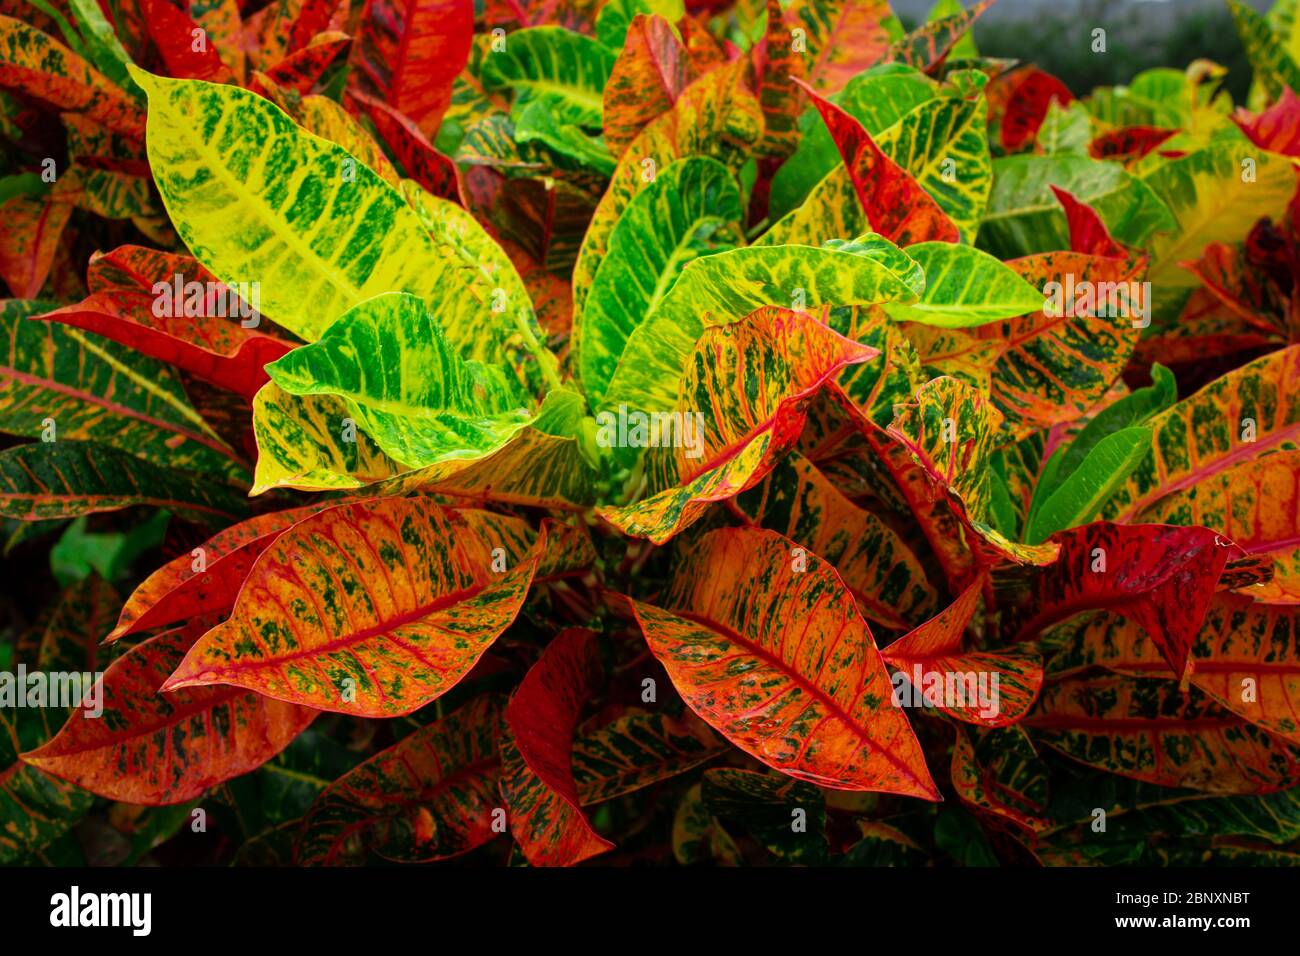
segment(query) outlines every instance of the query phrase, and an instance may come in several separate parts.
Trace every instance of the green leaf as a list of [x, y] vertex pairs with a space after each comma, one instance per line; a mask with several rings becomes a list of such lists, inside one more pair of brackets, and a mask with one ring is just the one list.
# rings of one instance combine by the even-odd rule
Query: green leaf
[[982, 94], [971, 98], [944, 96], [929, 100], [917, 106], [877, 137], [879, 147], [920, 183], [959, 228], [965, 242], [974, 239], [993, 184], [993, 169], [987, 134], [987, 102]]
[[539, 98], [544, 99], [554, 111], [557, 123], [599, 128], [601, 124], [603, 89], [613, 67], [615, 53], [594, 39], [558, 26], [542, 26], [522, 29], [507, 35], [504, 51], [493, 50], [485, 55], [481, 75], [484, 88], [490, 92], [509, 88], [515, 92], [514, 106], [515, 110]]
[[[410, 292], [437, 307], [448, 341], [467, 358], [497, 360], [525, 343], [516, 312], [493, 310], [493, 285], [481, 271], [488, 265], [473, 252], [484, 245], [476, 225], [464, 245], [447, 244], [445, 234], [430, 239], [428, 219], [415, 212], [396, 190], [338, 146], [306, 132], [268, 100], [236, 87], [152, 76], [137, 70], [133, 74], [149, 95], [148, 149], [151, 168], [174, 226], [196, 257], [225, 283], [257, 282], [262, 313], [310, 342], [320, 337], [336, 318], [353, 305], [384, 292]], [[435, 221], [453, 216], [443, 207], [436, 207]]]
[[593, 406], [600, 404], [631, 333], [662, 303], [684, 266], [700, 256], [744, 244], [739, 225], [745, 218], [740, 193], [731, 174], [721, 163], [706, 157], [693, 157], [670, 164], [657, 175], [655, 182], [634, 197], [612, 231], [608, 252], [597, 270], [577, 328], [578, 375]]
[[905, 252], [922, 266], [925, 276], [925, 288], [917, 304], [887, 303], [885, 311], [897, 321], [911, 321], [948, 328], [961, 328], [981, 325], [1042, 309], [1043, 295], [1009, 267], [988, 254], [969, 246], [940, 242], [928, 242], [909, 246]]
[[769, 246], [738, 249], [701, 258], [688, 265], [661, 304], [632, 335], [606, 395], [604, 408], [624, 404], [642, 410], [662, 410], [676, 407], [676, 385], [703, 329], [732, 322], [766, 305], [795, 306], [807, 310], [912, 300], [915, 294], [894, 272], [873, 257], [834, 249], [799, 246]]
[[412, 466], [421, 467], [455, 459], [478, 458], [498, 448], [533, 418], [533, 411], [521, 405], [501, 368], [463, 359], [453, 351], [440, 325], [418, 297], [394, 292], [362, 302], [341, 316], [317, 342], [294, 350], [267, 366], [267, 372], [278, 387], [294, 395], [332, 395], [341, 397], [357, 422], [385, 453]]
[[1082, 463], [1055, 486], [1046, 488], [1050, 495], [1034, 515], [1025, 535], [1026, 543], [1037, 544], [1059, 531], [1085, 524], [1093, 518], [1116, 488], [1127, 479], [1150, 449], [1152, 433], [1150, 428], [1132, 427], [1121, 429], [1100, 439], [1088, 452]]
[[1072, 193], [1078, 200], [1092, 206], [1106, 223], [1113, 238], [1127, 245], [1143, 247], [1154, 232], [1172, 230], [1176, 224], [1169, 210], [1152, 188], [1117, 164], [1073, 155], [1001, 157], [993, 162], [994, 184], [978, 237], [978, 245], [1002, 259], [1071, 248], [1066, 217], [1050, 188], [1053, 184]]
[[1034, 513], [1058, 487], [1060, 481], [1072, 475], [1082, 464], [1099, 442], [1118, 431], [1142, 425], [1156, 415], [1171, 407], [1177, 401], [1177, 386], [1172, 372], [1156, 362], [1151, 369], [1152, 385], [1137, 390], [1107, 406], [1092, 417], [1074, 439], [1062, 447], [1058, 447], [1043, 467], [1030, 511], [1029, 524], [1033, 523]]
[[671, 24], [676, 24], [686, 13], [683, 0], [609, 0], [600, 9], [595, 25], [596, 37], [602, 45], [612, 50], [617, 50], [623, 47], [628, 30], [634, 17], [639, 14], [657, 14]]

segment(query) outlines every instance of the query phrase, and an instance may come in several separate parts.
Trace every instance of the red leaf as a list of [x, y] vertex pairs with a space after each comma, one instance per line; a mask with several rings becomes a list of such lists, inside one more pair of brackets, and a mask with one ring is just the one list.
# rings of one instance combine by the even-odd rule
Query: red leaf
[[206, 32], [202, 32], [203, 41], [201, 49], [195, 50], [196, 40], [194, 32], [201, 29], [188, 14], [179, 9], [168, 0], [140, 0], [142, 18], [154, 43], [157, 47], [170, 76], [177, 78], [196, 79], [221, 83], [235, 83], [235, 75], [221, 59], [215, 47], [209, 43]]
[[359, 861], [366, 849], [396, 863], [422, 863], [451, 858], [475, 849], [495, 837], [493, 816], [498, 804], [497, 783], [499, 767], [497, 747], [501, 723], [500, 703], [496, 695], [482, 695], [441, 720], [420, 728], [345, 774], [322, 791], [304, 820], [296, 851], [298, 863], [332, 865]]
[[1144, 126], [1130, 126], [1112, 130], [1097, 137], [1090, 142], [1089, 155], [1096, 159], [1140, 159], [1179, 131], [1172, 129], [1162, 129]]
[[122, 608], [116, 625], [105, 639], [106, 644], [128, 634], [161, 626], [205, 614], [224, 612], [233, 606], [236, 596], [255, 560], [287, 527], [335, 502], [330, 502], [262, 515], [226, 528], [194, 550], [202, 552], [201, 556], [191, 552], [183, 553], [157, 570], [138, 586]]
[[859, 199], [874, 230], [900, 246], [926, 241], [958, 242], [960, 232], [935, 201], [914, 178], [880, 150], [858, 120], [814, 91], [810, 86], [796, 79], [796, 83], [806, 91], [822, 117], [845, 162]]
[[1244, 556], [1240, 547], [1206, 528], [1163, 525], [1126, 525], [1100, 521], [1053, 535], [1050, 540], [1060, 543], [1059, 561], [1037, 573], [1033, 607], [1019, 630], [1020, 639], [1031, 638], [1045, 628], [1085, 610], [1106, 609], [1117, 611], [1141, 624], [1180, 679], [1191, 671], [1190, 651], [1227, 561]]
[[80, 707], [55, 738], [22, 758], [27, 763], [109, 799], [149, 805], [182, 803], [229, 779], [250, 772], [283, 750], [317, 716], [316, 710], [270, 699], [235, 687], [201, 687], [163, 695], [160, 687], [211, 621], [200, 620], [176, 630], [165, 632], [135, 647], [110, 666], [102, 677], [102, 716], [93, 717]]
[[[295, 344], [242, 326], [237, 309], [228, 308], [234, 294], [219, 296], [230, 316], [158, 315], [156, 285], [166, 284], [170, 303], [174, 306], [188, 300], [187, 284], [198, 283], [205, 289], [226, 288], [191, 257], [158, 252], [137, 246], [122, 246], [109, 253], [93, 255], [87, 276], [92, 294], [81, 302], [32, 318], [59, 322], [96, 333], [173, 365], [205, 381], [250, 399], [269, 380], [263, 367], [293, 349]], [[216, 303], [205, 300], [204, 310], [216, 311]], [[171, 292], [180, 281], [182, 296]]]
[[511, 831], [528, 861], [535, 866], [570, 866], [613, 848], [613, 844], [598, 835], [583, 815], [572, 771], [573, 735], [585, 702], [601, 691], [603, 676], [593, 632], [578, 628], [563, 631], [548, 646], [520, 684], [506, 710], [507, 736], [502, 738], [502, 794], [508, 806]]
[[1061, 187], [1051, 184], [1051, 189], [1065, 211], [1070, 233], [1071, 251], [1110, 258], [1127, 258], [1127, 252], [1111, 236], [1105, 224], [1095, 210]]
[[310, 44], [291, 53], [264, 72], [278, 86], [295, 90], [306, 95], [338, 57], [351, 46], [352, 38], [344, 33], [334, 31], [317, 35]]
[[380, 140], [388, 149], [407, 176], [417, 182], [431, 194], [464, 205], [456, 166], [452, 160], [438, 151], [411, 119], [391, 107], [383, 101], [356, 91], [349, 91], [349, 97], [364, 108]]
[[1016, 151], [1035, 139], [1053, 100], [1064, 107], [1074, 100], [1072, 93], [1059, 79], [1033, 66], [1006, 74], [994, 81], [995, 86], [989, 96], [996, 102], [1001, 99], [1003, 104], [1000, 138], [1002, 145], [1007, 151]]
[[15, 298], [31, 299], [37, 296], [49, 275], [62, 236], [73, 209], [71, 204], [50, 199], [39, 200], [17, 195], [0, 207], [4, 225], [0, 240], [0, 273]]
[[1251, 141], [1262, 149], [1294, 157], [1300, 157], [1300, 97], [1287, 86], [1283, 86], [1281, 95], [1278, 101], [1257, 115], [1240, 107], [1234, 112], [1232, 119]]
[[357, 41], [351, 56], [353, 71], [350, 88], [381, 99], [411, 119], [427, 136], [435, 132], [450, 101], [453, 81], [468, 62], [474, 29], [474, 7], [471, 0], [367, 0]]

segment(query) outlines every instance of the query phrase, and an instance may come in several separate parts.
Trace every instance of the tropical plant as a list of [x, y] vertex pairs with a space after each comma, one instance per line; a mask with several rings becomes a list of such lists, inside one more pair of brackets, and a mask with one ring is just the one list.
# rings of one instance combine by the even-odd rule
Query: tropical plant
[[1044, 69], [980, 55], [970, 29], [988, 5], [941, 0], [927, 22], [907, 33], [883, 0], [574, 0], [558, 3], [279, 0], [0, 0], [0, 200], [3, 204], [0, 502], [8, 577], [0, 668], [0, 863], [356, 862], [941, 864], [1295, 863], [1300, 857], [1300, 18], [1293, 0], [1263, 16], [1228, 0], [1254, 70], [1249, 103], [1234, 108], [1215, 63], [1155, 69], [1079, 98]]

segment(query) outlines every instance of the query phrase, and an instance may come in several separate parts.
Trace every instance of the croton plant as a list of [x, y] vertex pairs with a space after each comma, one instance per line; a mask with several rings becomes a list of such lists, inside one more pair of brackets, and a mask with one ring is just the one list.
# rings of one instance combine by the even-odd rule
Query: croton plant
[[[1031, 64], [979, 55], [971, 27], [989, 5], [943, 0], [910, 31], [882, 0], [0, 0], [1, 302], [0, 504], [7, 559], [0, 647], [0, 863], [864, 864], [1297, 863], [1300, 854], [1300, 2], [1282, 0], [1268, 13], [1227, 0], [1254, 69], [1247, 101], [1233, 104], [1214, 61], [1152, 70], [1084, 95]], [[1105, 25], [1078, 40], [1106, 56]]]

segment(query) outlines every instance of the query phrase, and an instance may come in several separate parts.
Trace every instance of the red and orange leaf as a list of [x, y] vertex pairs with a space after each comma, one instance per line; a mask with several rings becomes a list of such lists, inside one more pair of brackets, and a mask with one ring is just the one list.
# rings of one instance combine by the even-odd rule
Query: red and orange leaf
[[731, 746], [690, 710], [678, 720], [661, 712], [630, 710], [598, 727], [581, 729], [574, 743], [572, 755], [572, 771], [580, 805], [587, 806], [619, 797], [681, 774], [729, 750]]
[[767, 0], [767, 30], [763, 40], [750, 51], [755, 64], [756, 87], [765, 120], [763, 137], [758, 147], [759, 153], [780, 158], [794, 152], [799, 142], [799, 119], [804, 107], [803, 96], [794, 81], [805, 76], [805, 54], [793, 50], [793, 35], [778, 0]]
[[593, 631], [575, 628], [557, 634], [517, 688], [506, 710], [507, 734], [501, 739], [501, 791], [508, 808], [510, 829], [525, 857], [534, 866], [570, 866], [613, 848], [613, 844], [598, 835], [583, 814], [572, 770], [573, 735], [584, 704], [600, 691], [604, 677]]
[[859, 121], [847, 112], [816, 93], [811, 87], [796, 78], [796, 83], [806, 90], [826, 125], [847, 168], [856, 193], [874, 231], [902, 247], [925, 241], [958, 242], [960, 237], [959, 230], [917, 180], [880, 149]]
[[450, 101], [453, 81], [468, 62], [474, 29], [474, 10], [472, 0], [366, 0], [359, 34], [351, 54], [352, 74], [349, 82], [352, 89], [381, 100], [413, 121], [425, 135], [434, 135]]
[[1180, 694], [1177, 682], [1108, 676], [1066, 681], [1046, 686], [1034, 711], [1024, 722], [1034, 737], [1079, 762], [1092, 767], [1166, 787], [1184, 787], [1218, 794], [1263, 794], [1294, 787], [1300, 780], [1300, 745], [1290, 743], [1225, 710], [1194, 689]]
[[637, 135], [650, 121], [670, 110], [686, 87], [695, 77], [686, 50], [670, 25], [660, 16], [639, 14], [631, 22], [623, 48], [616, 59], [603, 94], [603, 120], [606, 145], [614, 159], [620, 158]]
[[1144, 126], [1130, 126], [1111, 130], [1096, 137], [1089, 143], [1089, 154], [1093, 159], [1135, 161], [1145, 156], [1179, 131], [1172, 129], [1162, 129]]
[[1178, 678], [1182, 678], [1191, 668], [1190, 651], [1227, 561], [1242, 556], [1241, 548], [1206, 528], [1165, 525], [1125, 525], [1100, 521], [1053, 535], [1051, 540], [1061, 545], [1058, 562], [1037, 572], [1031, 609], [1019, 625], [1019, 639], [1029, 639], [1051, 625], [1087, 610], [1110, 609], [1131, 617], [1147, 631]]
[[890, 51], [891, 39], [887, 24], [893, 15], [886, 0], [798, 0], [789, 7], [787, 19], [792, 28], [802, 29], [810, 61], [806, 72], [809, 83], [825, 96], [837, 92], [854, 76], [884, 60]]
[[237, 595], [255, 560], [286, 528], [332, 504], [321, 503], [258, 516], [231, 526], [210, 538], [191, 552], [183, 553], [155, 571], [138, 586], [122, 607], [115, 626], [105, 640], [110, 643], [128, 634], [167, 625], [190, 618], [224, 612], [233, 606]]
[[[1001, 323], [991, 323], [972, 330], [977, 339], [999, 343], [1001, 351], [991, 371], [991, 395], [993, 403], [1005, 417], [1010, 438], [1021, 438], [1037, 428], [1077, 420], [1101, 401], [1122, 372], [1138, 341], [1140, 329], [1126, 309], [1084, 308], [1080, 301], [1075, 308], [1063, 309], [1058, 317], [1045, 309]], [[1029, 255], [1006, 263], [1036, 288], [1046, 289], [1048, 283], [1058, 283], [1064, 291], [1086, 280], [1094, 289], [1104, 283], [1119, 283], [1134, 276], [1134, 266], [1129, 260], [1070, 252]]]
[[1002, 147], [1009, 152], [1015, 152], [1034, 141], [1053, 101], [1064, 107], [1075, 99], [1068, 88], [1057, 78], [1032, 65], [1025, 68], [1001, 75], [990, 84], [991, 115], [1001, 119], [1000, 136]]
[[[92, 255], [87, 277], [92, 294], [81, 302], [33, 318], [55, 321], [102, 335], [146, 355], [165, 361], [203, 380], [251, 399], [269, 379], [263, 367], [290, 351], [295, 343], [244, 326], [241, 316], [248, 303], [240, 303], [232, 289], [215, 296], [204, 291], [202, 302], [191, 305], [192, 296], [184, 287], [197, 282], [204, 289], [226, 290], [196, 259], [134, 246], [122, 246], [108, 253]], [[157, 286], [166, 286], [174, 306], [160, 311]], [[191, 314], [158, 315], [159, 311]], [[193, 310], [214, 314], [194, 316]]]
[[164, 694], [160, 687], [209, 622], [201, 620], [150, 639], [131, 649], [104, 672], [101, 688], [102, 715], [80, 707], [53, 740], [22, 756], [25, 762], [103, 797], [137, 804], [162, 805], [186, 802], [220, 783], [253, 770], [280, 752], [316, 718], [316, 711], [232, 687], [207, 687]]
[[846, 366], [872, 359], [879, 351], [838, 335], [813, 314], [766, 306], [736, 322], [707, 328], [697, 343], [679, 383], [677, 403], [685, 421], [701, 416], [696, 442], [680, 442], [673, 450], [651, 449], [649, 467], [656, 493], [630, 506], [600, 508], [597, 514], [625, 533], [663, 544], [702, 516], [710, 503], [726, 500], [756, 485], [770, 470], [781, 453], [791, 447], [802, 431], [807, 401]]
[[1300, 344], [1267, 354], [1219, 378], [1150, 421], [1154, 433], [1151, 452], [1104, 506], [1102, 517], [1133, 521], [1164, 497], [1195, 486], [1250, 459], [1270, 451], [1295, 449], [1300, 443]]
[[[1195, 664], [1190, 683], [1214, 699], [1220, 705], [1268, 731], [1300, 744], [1300, 608], [1259, 604], [1240, 594], [1221, 592], [1213, 596], [1191, 653]], [[1128, 676], [1169, 678], [1170, 672], [1154, 643], [1136, 621], [1118, 614], [1105, 614], [1087, 620], [1070, 637], [1061, 653], [1052, 662], [1052, 677], [1071, 676], [1097, 665]]]
[[325, 787], [304, 819], [296, 850], [297, 862], [310, 865], [337, 865], [363, 862], [368, 851], [393, 862], [420, 863], [451, 858], [466, 853], [491, 840], [500, 830], [494, 828], [494, 812], [500, 809], [497, 747], [502, 728], [500, 700], [485, 694], [438, 721], [420, 728]]
[[280, 535], [255, 561], [230, 618], [201, 637], [168, 681], [167, 689], [210, 684], [235, 684], [283, 700], [357, 716], [387, 717], [408, 714], [451, 689], [516, 616], [528, 591], [539, 556], [530, 552], [532, 533], [524, 521], [484, 512], [443, 508], [424, 498], [359, 501], [305, 518]]
[[[882, 656], [886, 663], [899, 670], [926, 702], [963, 721], [989, 727], [1000, 727], [1018, 722], [1034, 703], [1043, 684], [1042, 655], [1035, 649], [1024, 647], [982, 651], [965, 649], [963, 635], [978, 604], [987, 579], [981, 576], [968, 585], [948, 608], [882, 650]], [[950, 700], [944, 693], [932, 694], [928, 688], [935, 678], [946, 683], [953, 674], [961, 700]]]
[[783, 458], [762, 483], [732, 501], [733, 508], [748, 522], [782, 534], [831, 563], [852, 592], [863, 615], [890, 628], [906, 629], [934, 610], [938, 597], [917, 557], [887, 522], [850, 501], [834, 484], [804, 457], [793, 451]]
[[958, 728], [952, 756], [951, 775], [953, 786], [960, 799], [980, 811], [991, 815], [999, 821], [1013, 824], [1032, 834], [1046, 830], [1050, 824], [1044, 817], [1047, 780], [1036, 757], [1031, 740], [1019, 725], [977, 735], [964, 728]]
[[49, 198], [35, 199], [23, 196], [17, 196], [0, 206], [0, 214], [6, 226], [0, 237], [0, 277], [8, 284], [12, 298], [31, 299], [37, 296], [48, 278], [73, 208], [73, 204]]
[[267, 68], [264, 72], [277, 86], [307, 94], [341, 55], [347, 52], [353, 39], [343, 32], [329, 31], [315, 36], [308, 45], [291, 53], [274, 65]]
[[145, 114], [141, 108], [88, 63], [54, 38], [10, 17], [0, 15], [0, 87], [19, 91], [64, 111], [84, 114], [108, 128], [143, 141], [145, 130]]
[[774, 532], [730, 527], [707, 534], [681, 560], [658, 605], [631, 602], [648, 644], [689, 706], [737, 746], [768, 765], [791, 776], [833, 789], [885, 791], [933, 800], [939, 799], [917, 740], [903, 712], [893, 706], [889, 677], [871, 634], [846, 587], [829, 565]]

